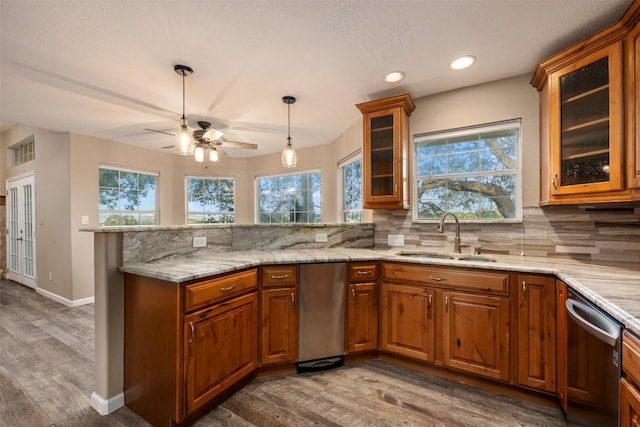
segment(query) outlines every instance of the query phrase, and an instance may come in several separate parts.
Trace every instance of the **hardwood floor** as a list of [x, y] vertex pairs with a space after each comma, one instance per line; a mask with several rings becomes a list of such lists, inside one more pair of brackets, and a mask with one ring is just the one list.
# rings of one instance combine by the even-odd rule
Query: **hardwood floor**
[[[392, 426], [566, 426], [562, 413], [556, 409], [516, 399], [395, 365], [381, 360], [371, 360], [324, 372], [298, 375], [293, 373], [257, 378], [200, 420], [197, 426]], [[93, 390], [93, 305], [68, 308], [39, 295], [32, 290], [3, 279], [0, 283], [0, 425], [9, 427], [20, 426], [148, 426], [145, 422], [125, 407], [107, 416], [101, 416], [90, 407], [90, 395]]]

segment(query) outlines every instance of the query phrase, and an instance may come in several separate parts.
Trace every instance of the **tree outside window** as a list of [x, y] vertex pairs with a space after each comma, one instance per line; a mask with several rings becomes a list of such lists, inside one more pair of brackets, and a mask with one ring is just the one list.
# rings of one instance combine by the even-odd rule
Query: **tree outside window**
[[101, 168], [99, 170], [99, 214], [101, 226], [146, 225], [156, 225], [157, 221], [156, 190], [157, 186], [157, 175], [148, 174], [117, 169]]
[[316, 223], [321, 221], [321, 205], [320, 172], [311, 172], [307, 173], [294, 174], [257, 178], [257, 215], [259, 223]]
[[234, 208], [235, 201], [234, 196], [235, 190], [233, 178], [187, 177], [186, 181], [187, 207], [187, 224], [225, 223], [234, 223], [235, 219]]
[[342, 174], [343, 192], [343, 222], [347, 223], [362, 222], [362, 159], [358, 158], [340, 166]]
[[461, 219], [482, 221], [491, 220], [512, 220], [521, 218], [519, 203], [520, 187], [520, 171], [518, 157], [520, 146], [520, 120], [498, 123], [463, 129], [416, 136], [414, 141], [416, 170], [416, 201], [414, 213], [415, 220], [427, 220], [438, 219], [446, 211], [454, 212]]

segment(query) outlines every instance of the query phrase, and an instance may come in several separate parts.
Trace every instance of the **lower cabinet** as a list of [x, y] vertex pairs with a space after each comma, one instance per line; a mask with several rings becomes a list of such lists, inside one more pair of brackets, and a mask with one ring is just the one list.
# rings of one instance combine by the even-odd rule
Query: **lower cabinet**
[[443, 365], [454, 368], [505, 381], [509, 380], [509, 298], [469, 294], [454, 292], [442, 292], [443, 308]]
[[263, 289], [261, 307], [261, 364], [265, 365], [297, 361], [298, 347], [298, 296], [296, 287], [285, 288]]
[[382, 283], [380, 295], [380, 314], [381, 318], [380, 343], [381, 350], [421, 360], [433, 362], [435, 355], [434, 290], [423, 286], [402, 285], [386, 283]]
[[556, 392], [556, 301], [555, 278], [548, 276], [519, 274], [517, 280], [517, 292], [516, 296], [518, 307], [517, 332], [518, 350], [518, 384], [540, 390], [552, 392]]
[[626, 331], [623, 336], [622, 359], [622, 363], [623, 377], [620, 381], [620, 427], [640, 427], [640, 339], [636, 338]]
[[556, 332], [556, 394], [565, 413], [567, 412], [568, 398], [568, 350], [567, 346], [568, 340], [568, 331], [567, 312], [565, 304], [568, 294], [568, 289], [566, 284], [559, 280], [556, 280], [556, 324], [555, 328]]
[[352, 283], [348, 285], [348, 291], [346, 307], [347, 313], [347, 325], [346, 338], [347, 342], [346, 351], [349, 354], [364, 351], [376, 350], [378, 347], [378, 285], [375, 283]]
[[258, 309], [257, 292], [251, 293], [187, 315], [184, 323], [186, 379], [186, 396], [187, 412], [192, 412], [208, 402], [221, 392], [257, 368], [257, 352], [258, 334], [257, 315]]

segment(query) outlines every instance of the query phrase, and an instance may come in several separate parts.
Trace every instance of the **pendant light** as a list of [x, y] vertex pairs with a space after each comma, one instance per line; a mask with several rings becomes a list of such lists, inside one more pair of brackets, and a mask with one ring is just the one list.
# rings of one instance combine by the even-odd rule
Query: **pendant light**
[[[174, 71], [178, 74], [182, 76], [183, 101], [182, 116], [180, 120], [180, 125], [176, 135], [177, 140], [175, 147], [176, 152], [181, 155], [189, 155], [194, 154], [194, 142], [193, 137], [189, 131], [188, 124], [185, 114], [185, 77], [189, 75], [193, 74], [193, 69], [185, 65], [176, 64], [174, 67]], [[203, 152], [202, 156], [204, 156]], [[197, 154], [196, 159], [197, 161]]]
[[292, 96], [285, 96], [281, 99], [283, 103], [287, 104], [288, 112], [288, 131], [287, 144], [286, 148], [282, 151], [282, 166], [288, 168], [292, 168], [296, 167], [297, 161], [297, 156], [295, 151], [292, 145], [290, 133], [290, 105], [296, 102], [296, 98]]

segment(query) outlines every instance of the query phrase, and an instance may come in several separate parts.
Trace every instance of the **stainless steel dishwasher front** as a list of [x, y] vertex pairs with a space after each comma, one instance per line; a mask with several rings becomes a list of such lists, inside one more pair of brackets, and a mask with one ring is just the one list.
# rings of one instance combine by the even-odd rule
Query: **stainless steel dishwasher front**
[[346, 264], [342, 262], [300, 264], [299, 293], [299, 339], [298, 343], [299, 361], [296, 365], [298, 372], [323, 369], [343, 365], [345, 346], [344, 332], [345, 324], [345, 280]]

